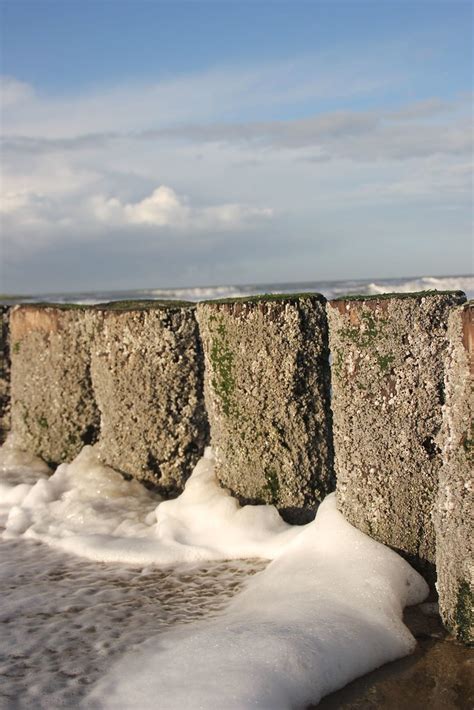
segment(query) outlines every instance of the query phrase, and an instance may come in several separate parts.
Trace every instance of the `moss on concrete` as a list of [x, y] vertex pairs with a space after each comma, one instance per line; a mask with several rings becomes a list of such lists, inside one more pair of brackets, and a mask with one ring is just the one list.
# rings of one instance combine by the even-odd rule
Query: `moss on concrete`
[[211, 321], [212, 325], [211, 330], [213, 336], [211, 348], [209, 356], [211, 361], [214, 375], [212, 381], [212, 385], [216, 394], [221, 398], [223, 412], [226, 416], [230, 416], [233, 410], [233, 395], [235, 387], [235, 379], [233, 370], [234, 366], [234, 355], [229, 346], [224, 322], [222, 318], [216, 318]]
[[264, 476], [266, 481], [265, 490], [265, 494], [267, 493], [270, 495], [272, 504], [277, 505], [279, 500], [280, 494], [280, 484], [279, 480], [278, 475], [275, 469], [268, 469], [264, 471]]
[[54, 302], [37, 302], [29, 304], [21, 304], [23, 308], [42, 309], [55, 309], [61, 311], [66, 311], [73, 310], [89, 312], [95, 310], [127, 311], [136, 310], [161, 309], [168, 309], [195, 308], [196, 304], [192, 302], [175, 300], [139, 299], [135, 300], [131, 299], [129, 300], [113, 301], [95, 304], [87, 304], [63, 302], [58, 303]]
[[441, 463], [441, 454], [437, 439], [442, 421], [445, 361], [448, 344], [446, 333], [449, 314], [465, 297], [459, 292], [399, 294], [331, 301], [328, 305], [331, 350], [333, 355], [332, 380], [333, 391], [332, 404], [334, 424], [335, 458], [339, 505], [350, 522], [377, 539], [401, 551], [434, 581], [435, 543], [432, 515]]
[[36, 303], [20, 304], [22, 308], [28, 308], [33, 310], [42, 309], [52, 309], [60, 311], [86, 311], [90, 310], [93, 306], [85, 304], [71, 303], [40, 302], [34, 302]]
[[331, 418], [329, 403], [329, 375], [325, 300], [321, 295], [304, 294], [300, 297], [285, 294], [276, 298], [236, 299], [199, 303], [197, 310], [206, 363], [205, 393], [211, 426], [211, 440], [216, 453], [216, 472], [219, 479], [243, 503], [272, 503], [293, 522], [306, 522], [321, 499], [333, 488]]
[[469, 583], [464, 579], [459, 586], [456, 606], [454, 618], [454, 628], [452, 629], [459, 640], [468, 645], [474, 645], [474, 637], [473, 633], [474, 623], [474, 593]]
[[302, 292], [300, 293], [282, 293], [258, 294], [253, 296], [231, 297], [220, 299], [215, 299], [203, 301], [201, 303], [214, 305], [229, 304], [239, 304], [239, 303], [248, 305], [271, 302], [286, 302], [290, 304], [294, 304], [303, 299], [309, 298], [315, 300], [325, 303], [326, 299], [322, 294], [310, 292]]
[[97, 304], [96, 303], [93, 307], [98, 310], [125, 311], [133, 311], [153, 309], [170, 309], [195, 308], [197, 305], [191, 302], [175, 300], [155, 300], [151, 299], [147, 300], [140, 300], [131, 300], [115, 301]]
[[439, 473], [439, 484], [434, 512], [434, 520], [436, 535], [436, 559], [440, 613], [445, 625], [464, 643], [474, 642], [473, 595], [474, 544], [472, 454], [474, 409], [474, 303], [453, 310], [448, 321], [448, 344], [445, 378], [445, 404], [443, 408], [443, 424], [437, 440], [442, 452], [443, 464]]
[[397, 299], [400, 300], [426, 297], [440, 295], [445, 295], [466, 298], [466, 296], [464, 292], [460, 290], [436, 290], [434, 289], [415, 292], [396, 292], [377, 294], [352, 294], [342, 295], [330, 301], [330, 305], [340, 303], [338, 302], [365, 301], [380, 301]]
[[10, 355], [11, 346], [10, 339], [10, 308], [6, 306], [0, 306], [0, 445], [4, 442], [10, 428], [10, 368], [11, 364]]

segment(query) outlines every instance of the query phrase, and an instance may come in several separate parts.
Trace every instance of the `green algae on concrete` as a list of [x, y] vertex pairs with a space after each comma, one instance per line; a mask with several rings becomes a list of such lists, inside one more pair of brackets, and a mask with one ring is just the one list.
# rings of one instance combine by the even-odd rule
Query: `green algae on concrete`
[[18, 305], [11, 310], [10, 321], [11, 343], [11, 419], [15, 443], [18, 447], [39, 456], [52, 465], [74, 458], [85, 444], [95, 443], [99, 432], [99, 413], [94, 400], [90, 370], [90, 355], [91, 331], [86, 317], [87, 309], [52, 306], [48, 304]]
[[10, 308], [7, 306], [0, 306], [0, 445], [4, 442], [7, 435], [10, 429], [10, 346], [9, 323]]
[[94, 395], [100, 412], [101, 432], [98, 450], [104, 462], [121, 471], [150, 484], [165, 495], [173, 495], [180, 492], [207, 444], [208, 428], [203, 396], [203, 359], [194, 305], [175, 301], [130, 301], [95, 306], [90, 316], [94, 324], [91, 370]]
[[378, 297], [355, 297], [331, 301], [328, 305], [331, 351], [333, 355], [332, 381], [333, 389], [332, 405], [334, 425], [335, 465], [339, 506], [349, 521], [368, 534], [400, 551], [434, 582], [435, 541], [432, 517], [442, 459], [438, 437], [442, 421], [445, 364], [448, 342], [446, 334], [448, 317], [452, 309], [465, 300], [464, 294], [457, 292], [423, 292], [414, 294], [397, 294]]
[[461, 298], [465, 298], [465, 293], [460, 290], [442, 290], [432, 289], [415, 292], [389, 292], [378, 294], [353, 294], [341, 295], [332, 301], [335, 302], [359, 301], [370, 302], [372, 301], [377, 302], [385, 300], [390, 300], [395, 298], [400, 300], [407, 299], [412, 299], [417, 297], [421, 297], [437, 295], [444, 295], [457, 296]]
[[262, 296], [211, 301], [198, 304], [197, 310], [206, 364], [205, 393], [211, 428], [211, 440], [216, 456], [216, 471], [219, 481], [244, 503], [273, 503], [291, 522], [303, 522], [311, 518], [318, 503], [334, 486], [329, 398], [330, 382], [325, 301], [321, 295], [305, 293]]
[[94, 305], [94, 308], [100, 310], [134, 311], [140, 310], [161, 309], [166, 309], [177, 310], [181, 308], [193, 307], [196, 305], [191, 302], [174, 300], [142, 299], [130, 300], [113, 301]]
[[445, 405], [443, 409], [443, 424], [439, 438], [442, 449], [443, 463], [439, 477], [439, 487], [434, 514], [436, 537], [436, 562], [438, 578], [437, 583], [441, 616], [445, 624], [459, 640], [471, 645], [474, 641], [473, 594], [474, 554], [474, 518], [473, 473], [471, 447], [465, 443], [471, 441], [474, 413], [474, 301], [455, 309], [449, 317], [448, 332], [449, 344], [445, 377]]

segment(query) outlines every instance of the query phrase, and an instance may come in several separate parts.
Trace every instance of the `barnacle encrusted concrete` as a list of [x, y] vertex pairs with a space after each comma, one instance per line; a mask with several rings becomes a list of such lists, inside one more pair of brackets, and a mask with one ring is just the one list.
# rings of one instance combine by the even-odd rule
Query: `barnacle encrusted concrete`
[[7, 435], [10, 429], [10, 357], [9, 334], [9, 321], [10, 307], [6, 306], [0, 305], [0, 445], [4, 442]]
[[152, 484], [165, 495], [173, 495], [181, 491], [196, 462], [203, 452], [208, 439], [208, 428], [203, 395], [203, 364], [202, 351], [193, 304], [154, 301], [138, 302], [131, 301], [97, 306], [93, 315], [95, 321], [91, 368], [94, 393], [101, 415], [101, 433], [98, 448], [102, 459], [116, 469]]
[[91, 332], [86, 314], [88, 309], [78, 306], [48, 305], [18, 305], [11, 310], [10, 319], [11, 391], [11, 424], [16, 446], [41, 457], [52, 465], [74, 458], [85, 444], [90, 444], [96, 441], [99, 429], [99, 414], [93, 398], [90, 371], [90, 356]]
[[318, 294], [300, 294], [205, 302], [198, 305], [198, 316], [206, 363], [205, 394], [211, 429], [211, 441], [216, 455], [216, 473], [222, 483], [243, 503], [273, 503], [290, 522], [305, 522], [313, 516], [318, 502], [334, 487], [330, 404], [330, 374], [328, 360], [328, 340], [324, 298]]
[[467, 643], [474, 643], [474, 596], [473, 592], [474, 558], [474, 508], [473, 485], [474, 455], [474, 301], [453, 311], [449, 319], [448, 333], [449, 345], [446, 373], [446, 401], [443, 410], [443, 425], [440, 438], [443, 454], [443, 465], [440, 471], [438, 496], [434, 516], [436, 536], [436, 562], [440, 612], [444, 623], [459, 639]]
[[447, 321], [452, 308], [466, 300], [463, 292], [425, 292], [425, 293], [337, 299], [328, 304], [332, 368], [335, 463], [338, 501], [341, 510], [351, 523], [376, 539], [399, 550], [433, 582], [435, 557], [435, 540], [431, 515], [437, 493], [438, 477], [442, 461], [437, 436], [441, 428], [444, 399], [444, 375], [447, 350]]

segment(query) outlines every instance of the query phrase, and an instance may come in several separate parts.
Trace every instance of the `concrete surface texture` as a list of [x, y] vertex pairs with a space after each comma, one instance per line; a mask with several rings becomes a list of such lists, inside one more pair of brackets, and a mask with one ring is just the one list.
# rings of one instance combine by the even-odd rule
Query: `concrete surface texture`
[[12, 308], [10, 315], [11, 393], [11, 424], [17, 446], [38, 455], [51, 465], [73, 459], [85, 444], [95, 443], [99, 432], [99, 415], [93, 396], [90, 372], [90, 352], [91, 334], [85, 314], [86, 310], [80, 307], [25, 305]]
[[220, 481], [243, 503], [273, 503], [288, 521], [300, 523], [313, 518], [316, 505], [334, 487], [330, 403], [330, 378], [327, 327], [324, 298], [317, 294], [304, 294], [300, 296], [271, 296], [202, 303], [197, 307], [206, 365], [205, 394], [211, 429], [211, 440], [216, 454], [216, 472]]
[[151, 301], [147, 302], [114, 303], [98, 307], [90, 314], [94, 324], [94, 342], [92, 350], [91, 369], [94, 396], [100, 411], [101, 431], [99, 446], [101, 458], [116, 469], [148, 482], [166, 495], [174, 495], [180, 491], [207, 443], [208, 428], [203, 396], [203, 358], [194, 307], [189, 304]]
[[445, 359], [448, 345], [447, 322], [452, 308], [465, 300], [464, 294], [458, 292], [417, 294], [351, 298], [332, 301], [328, 306], [332, 368], [335, 464], [339, 505], [348, 520], [369, 535], [401, 552], [434, 583], [435, 543], [432, 515], [442, 459], [437, 437], [442, 423]]
[[0, 306], [0, 445], [4, 442], [10, 428], [10, 361], [9, 328], [9, 316], [10, 308], [7, 306]]
[[448, 329], [449, 345], [446, 372], [446, 401], [443, 411], [444, 417], [440, 439], [443, 455], [443, 465], [440, 471], [439, 490], [435, 512], [437, 584], [441, 615], [446, 626], [461, 640], [467, 643], [474, 643], [474, 596], [473, 592], [474, 572], [474, 507], [473, 484], [474, 446], [473, 416], [474, 410], [474, 301], [462, 307], [455, 309], [450, 316]]

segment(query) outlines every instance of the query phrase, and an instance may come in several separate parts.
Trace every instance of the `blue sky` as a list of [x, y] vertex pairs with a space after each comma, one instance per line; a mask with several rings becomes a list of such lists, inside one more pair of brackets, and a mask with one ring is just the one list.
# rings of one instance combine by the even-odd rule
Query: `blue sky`
[[461, 273], [472, 269], [472, 3], [453, 0], [381, 0], [370, 2], [243, 2], [76, 0], [2, 0], [2, 239], [0, 291], [21, 291], [138, 287]]

